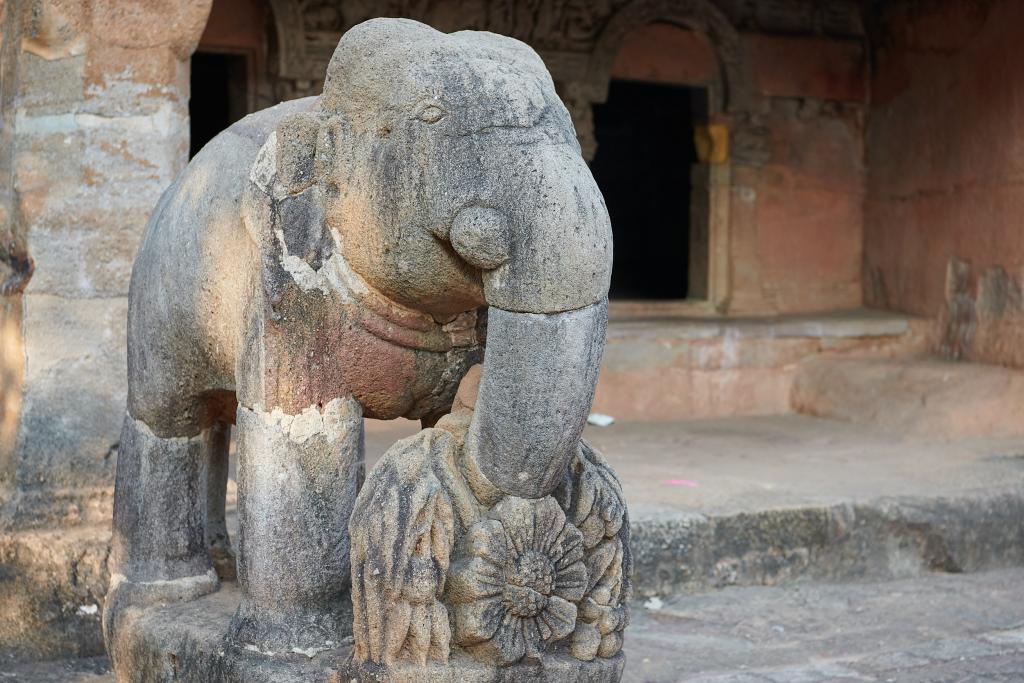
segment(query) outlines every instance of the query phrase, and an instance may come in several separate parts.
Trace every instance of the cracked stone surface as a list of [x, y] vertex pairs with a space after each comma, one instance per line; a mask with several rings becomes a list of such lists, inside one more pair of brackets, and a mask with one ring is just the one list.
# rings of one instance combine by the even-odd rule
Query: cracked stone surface
[[[810, 584], [781, 587], [734, 587], [702, 594], [636, 602], [625, 644], [627, 664], [623, 681], [634, 683], [704, 682], [709, 683], [821, 683], [831, 681], [938, 683], [968, 681], [979, 683], [1021, 681], [1024, 674], [1024, 569], [1014, 569], [973, 574], [934, 574], [910, 580], [840, 584]], [[108, 683], [114, 680], [104, 659], [83, 659], [0, 666], [0, 681], [83, 683]]]

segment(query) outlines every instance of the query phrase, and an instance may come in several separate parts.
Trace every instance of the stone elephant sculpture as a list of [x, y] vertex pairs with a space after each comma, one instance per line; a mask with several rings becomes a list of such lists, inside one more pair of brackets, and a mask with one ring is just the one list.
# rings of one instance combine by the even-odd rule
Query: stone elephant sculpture
[[449, 410], [461, 376], [483, 358], [483, 375], [466, 445], [482, 475], [505, 494], [538, 499], [556, 488], [577, 448], [596, 384], [605, 331], [613, 243], [607, 209], [578, 147], [570, 118], [538, 54], [519, 41], [479, 31], [442, 34], [415, 21], [391, 19], [365, 22], [345, 34], [332, 57], [321, 96], [285, 103], [247, 117], [208, 143], [164, 194], [151, 217], [132, 273], [128, 330], [128, 402], [117, 465], [111, 588], [103, 617], [109, 647], [124, 607], [199, 596], [218, 589], [214, 559], [232, 565], [224, 522], [227, 447], [232, 424], [237, 434], [240, 538], [236, 564], [243, 597], [231, 629], [238, 642], [278, 643], [285, 648], [317, 648], [350, 633], [348, 519], [364, 473], [362, 419], [409, 417], [431, 424]]

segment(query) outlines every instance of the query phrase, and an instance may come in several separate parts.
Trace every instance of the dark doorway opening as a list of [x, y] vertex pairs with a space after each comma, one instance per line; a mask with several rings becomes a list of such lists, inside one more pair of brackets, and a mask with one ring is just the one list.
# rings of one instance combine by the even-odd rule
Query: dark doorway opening
[[189, 103], [190, 127], [190, 158], [215, 136], [233, 123], [245, 116], [248, 110], [248, 60], [246, 55], [228, 53], [198, 52], [193, 55], [191, 63], [191, 93]]
[[614, 263], [610, 297], [622, 299], [684, 299], [691, 294], [689, 283], [692, 257], [707, 259], [707, 254], [691, 254], [691, 230], [692, 170], [698, 159], [694, 141], [694, 126], [707, 120], [707, 90], [698, 88], [613, 79], [606, 103], [594, 106], [595, 134], [599, 146], [590, 168], [606, 200], [611, 219], [614, 239]]

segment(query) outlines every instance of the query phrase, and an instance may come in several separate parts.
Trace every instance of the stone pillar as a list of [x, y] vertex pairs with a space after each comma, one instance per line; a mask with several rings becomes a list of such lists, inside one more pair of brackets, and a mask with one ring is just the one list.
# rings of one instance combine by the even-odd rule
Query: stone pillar
[[[105, 594], [105, 562], [112, 484], [126, 397], [125, 323], [130, 270], [149, 214], [161, 193], [188, 160], [188, 59], [204, 27], [212, 0], [7, 0], [2, 3], [3, 41], [0, 50], [0, 175], [0, 309], [3, 313], [0, 382], [0, 533], [0, 596], [16, 595], [25, 612], [47, 623], [24, 625], [24, 650], [16, 630], [0, 640], [22, 656], [52, 656], [65, 652], [102, 651], [95, 604]], [[26, 576], [47, 570], [39, 562], [62, 563], [61, 552], [33, 553], [30, 528], [36, 535], [93, 522], [97, 531], [75, 532], [87, 547], [66, 549], [92, 568], [88, 586], [71, 572], [70, 586], [50, 585], [48, 598], [34, 595]], [[81, 619], [88, 636], [69, 631], [68, 620]], [[44, 598], [55, 604], [27, 604]]]

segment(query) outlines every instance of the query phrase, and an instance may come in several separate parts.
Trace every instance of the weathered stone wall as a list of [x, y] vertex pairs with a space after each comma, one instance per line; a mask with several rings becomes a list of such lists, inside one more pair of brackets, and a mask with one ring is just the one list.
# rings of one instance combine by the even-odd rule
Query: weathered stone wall
[[731, 312], [799, 312], [854, 308], [861, 304], [862, 205], [863, 201], [863, 127], [865, 92], [864, 50], [860, 40], [773, 36], [765, 34], [746, 34], [745, 49], [758, 108], [733, 130], [731, 227], [732, 277]]
[[635, 80], [672, 85], [710, 87], [719, 79], [719, 66], [714, 47], [706, 37], [695, 31], [664, 23], [652, 23], [637, 27], [625, 36], [616, 53], [611, 70], [611, 78], [617, 79]]
[[129, 273], [147, 219], [160, 194], [188, 159], [188, 58], [205, 22], [210, 0], [1, 0], [0, 5], [0, 307], [0, 609], [0, 658], [36, 658], [100, 653], [98, 609], [106, 589], [111, 487], [125, 402], [125, 323]]
[[865, 297], [868, 304], [934, 318], [939, 326], [938, 350], [947, 357], [1024, 366], [1024, 301], [1020, 292], [1024, 276], [1024, 232], [1021, 228], [1024, 203], [1024, 4], [1016, 0], [937, 0], [895, 4], [880, 15], [872, 78], [872, 104], [867, 141], [868, 175], [865, 230]]
[[[713, 121], [731, 129], [732, 210], [725, 219], [729, 240], [731, 290], [726, 306], [731, 313], [801, 312], [859, 307], [861, 300], [861, 244], [863, 189], [863, 115], [866, 86], [863, 44], [852, 38], [779, 37], [761, 31], [742, 34], [742, 53], [749, 68], [743, 70], [756, 104], [746, 111], [714, 114]], [[714, 46], [702, 34], [661, 23], [640, 26], [624, 36], [612, 66], [611, 77], [692, 86], [719, 87], [719, 65]]]

